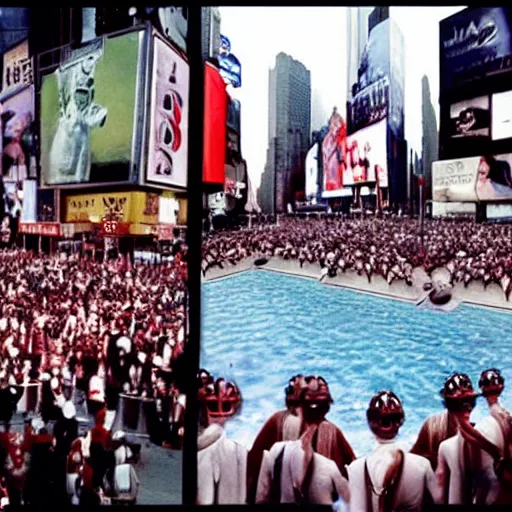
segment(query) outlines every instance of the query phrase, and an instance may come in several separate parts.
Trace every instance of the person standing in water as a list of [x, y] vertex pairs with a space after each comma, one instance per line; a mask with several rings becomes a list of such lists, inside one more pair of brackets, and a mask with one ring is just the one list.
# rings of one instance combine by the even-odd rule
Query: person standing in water
[[277, 503], [320, 504], [332, 505], [339, 497], [347, 504], [349, 500], [348, 483], [341, 470], [355, 458], [351, 449], [339, 429], [325, 419], [332, 400], [325, 380], [320, 377], [309, 377], [305, 379], [307, 386], [300, 392], [300, 408], [302, 412], [302, 434], [299, 440], [290, 440], [276, 443], [269, 451], [265, 450], [257, 487], [256, 503], [262, 504]]
[[348, 468], [351, 504], [351, 511], [371, 511], [389, 512], [396, 510], [421, 511], [427, 499], [439, 503], [441, 499], [440, 490], [434, 473], [428, 460], [424, 457], [403, 451], [395, 440], [405, 420], [405, 416], [401, 400], [391, 391], [381, 391], [371, 398], [367, 412], [368, 425], [378, 444], [372, 453], [353, 462]]
[[454, 416], [457, 422], [458, 434], [442, 442], [439, 448], [438, 461], [436, 475], [443, 494], [443, 500], [445, 504], [453, 505], [493, 504], [498, 502], [500, 491], [500, 484], [496, 471], [501, 462], [504, 449], [503, 437], [497, 425], [493, 428], [489, 424], [496, 421], [491, 417], [486, 418], [475, 427], [470, 421], [471, 413], [475, 407], [478, 395], [474, 390], [471, 380], [466, 374], [454, 373], [446, 382], [444, 387], [441, 391], [446, 407]]
[[289, 381], [288, 385], [285, 389], [285, 400], [286, 408], [275, 413], [266, 421], [256, 438], [248, 455], [247, 466], [247, 482], [248, 502], [251, 504], [255, 502], [258, 479], [264, 452], [271, 449], [274, 444], [278, 442], [299, 439], [301, 434], [300, 401], [300, 395], [301, 389], [305, 386], [304, 377], [299, 374], [292, 377]]
[[[417, 440], [409, 452], [427, 458], [430, 462], [433, 470], [436, 471], [438, 461], [437, 460], [439, 448], [440, 444], [445, 440], [457, 434], [457, 423], [454, 414], [448, 408], [437, 414], [428, 417], [424, 423], [420, 431]], [[446, 386], [449, 379], [444, 382]]]

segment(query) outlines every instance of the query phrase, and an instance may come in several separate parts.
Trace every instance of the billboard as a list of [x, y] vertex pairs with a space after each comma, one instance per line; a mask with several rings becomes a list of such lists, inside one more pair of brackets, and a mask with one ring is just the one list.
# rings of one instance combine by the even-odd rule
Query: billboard
[[507, 201], [512, 200], [512, 154], [494, 155], [433, 162], [433, 195], [434, 201], [443, 202], [474, 202], [479, 201], [484, 202]]
[[489, 137], [490, 133], [491, 122], [489, 96], [483, 96], [455, 103], [450, 106], [450, 129], [449, 136], [452, 138], [459, 138], [480, 136]]
[[468, 8], [440, 22], [440, 60], [441, 90], [447, 90], [462, 82], [469, 81], [475, 76], [487, 74], [498, 70], [503, 67], [503, 59], [509, 56], [512, 52], [511, 25], [511, 8], [499, 7], [479, 7], [477, 8]]
[[506, 139], [512, 137], [512, 91], [508, 91], [492, 95], [492, 140], [498, 140]]
[[7, 51], [3, 55], [2, 93], [4, 93], [15, 90], [21, 87], [33, 84], [33, 64], [32, 60], [29, 56], [29, 50], [28, 39]]
[[175, 44], [182, 50], [186, 52], [187, 48], [187, 37], [188, 23], [185, 11], [186, 7], [170, 6], [171, 7], [158, 8], [158, 17], [162, 29], [162, 33], [164, 34]]
[[137, 127], [136, 123], [139, 76], [139, 60], [144, 32], [139, 31], [108, 39], [100, 39], [72, 53], [70, 59], [62, 64], [53, 74], [43, 77], [41, 89], [41, 165], [43, 186], [56, 185], [119, 182], [130, 180], [134, 137]]
[[56, 197], [59, 192], [55, 189], [39, 189], [37, 192], [37, 218], [38, 222], [55, 222], [58, 220], [57, 209], [57, 199]]
[[188, 117], [189, 95], [189, 67], [187, 62], [171, 47], [159, 38], [154, 36], [153, 69], [151, 91], [150, 130], [148, 151], [146, 180], [161, 184], [185, 188], [187, 184]]
[[390, 127], [398, 139], [404, 139], [404, 108], [405, 100], [404, 96], [405, 92], [405, 42], [404, 37], [398, 26], [392, 18], [382, 23], [389, 23], [390, 39], [390, 85], [388, 118]]
[[475, 187], [480, 157], [473, 157], [467, 158], [433, 162], [432, 167], [432, 186], [433, 200], [437, 202], [476, 202], [477, 199]]
[[344, 187], [374, 183], [378, 184], [380, 188], [388, 188], [387, 135], [387, 123], [385, 119], [377, 123], [367, 127], [347, 137], [343, 119], [338, 115], [331, 118], [329, 131], [323, 142], [322, 147], [324, 167], [324, 176], [323, 197], [340, 197]]
[[239, 100], [233, 98], [229, 98], [228, 106], [227, 121], [227, 127], [239, 134], [241, 133], [241, 104]]
[[512, 154], [504, 154], [506, 155], [488, 156], [484, 156], [479, 159], [477, 172], [476, 193], [479, 200], [483, 202], [502, 201], [508, 201], [512, 200], [512, 175], [511, 171], [512, 159]]
[[19, 183], [28, 178], [36, 178], [35, 137], [34, 115], [35, 103], [35, 94], [33, 86], [29, 86], [3, 100], [1, 104], [1, 150], [2, 154], [1, 169], [4, 182]]
[[317, 194], [318, 186], [317, 182], [318, 176], [318, 143], [315, 143], [312, 147], [308, 152], [306, 157], [305, 168], [306, 172], [305, 187], [305, 194], [307, 198], [316, 198]]
[[225, 177], [226, 137], [227, 106], [228, 98], [226, 90], [226, 86], [218, 70], [210, 63], [206, 61], [205, 68], [205, 92], [204, 115], [204, 146], [203, 169], [203, 182], [210, 184], [224, 185]]
[[241, 65], [236, 56], [231, 53], [231, 44], [228, 38], [222, 35], [221, 36], [221, 46], [218, 58], [220, 73], [226, 83], [231, 85], [236, 88], [241, 87]]
[[391, 68], [390, 55], [391, 48], [390, 41], [390, 20], [386, 20], [374, 27], [371, 31], [360, 62], [358, 74], [358, 82], [353, 85], [352, 96], [349, 106], [349, 122], [350, 134], [370, 125], [388, 117], [390, 77]]

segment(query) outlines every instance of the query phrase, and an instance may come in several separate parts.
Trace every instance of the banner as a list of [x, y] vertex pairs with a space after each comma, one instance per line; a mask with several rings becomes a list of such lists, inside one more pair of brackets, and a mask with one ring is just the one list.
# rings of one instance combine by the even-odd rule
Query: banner
[[305, 189], [305, 193], [306, 197], [310, 199], [315, 198], [316, 200], [318, 185], [317, 183], [318, 179], [318, 143], [315, 143], [312, 147], [307, 154], [305, 166], [306, 172]]
[[512, 91], [508, 91], [502, 93], [494, 94], [492, 97], [492, 140], [498, 140], [512, 138]]
[[152, 182], [185, 188], [187, 184], [188, 117], [189, 95], [189, 67], [187, 62], [171, 47], [159, 38], [154, 36], [153, 74], [152, 79], [150, 130], [146, 180]]
[[24, 86], [33, 84], [33, 61], [29, 56], [29, 50], [28, 39], [3, 54], [2, 94]]
[[382, 188], [388, 188], [387, 137], [387, 127], [385, 119], [376, 124], [367, 127], [347, 137], [345, 122], [336, 111], [331, 117], [328, 133], [324, 139], [322, 145], [324, 172], [323, 197], [340, 197], [343, 187], [371, 183], [376, 183]]
[[221, 46], [218, 58], [220, 73], [226, 83], [231, 85], [236, 88], [241, 87], [241, 65], [236, 56], [231, 53], [231, 44], [228, 38], [222, 35], [221, 36]]
[[477, 8], [468, 8], [440, 22], [440, 59], [441, 91], [449, 89], [462, 82], [470, 81], [475, 77], [493, 72], [503, 66], [501, 60], [512, 54], [511, 24], [511, 8], [499, 7], [479, 7]]
[[159, 196], [155, 194], [143, 192], [111, 192], [113, 193], [95, 194], [85, 194], [68, 196], [65, 201], [66, 208], [65, 215], [65, 222], [69, 223], [78, 222], [84, 222], [99, 223], [105, 220], [128, 224], [131, 223], [154, 224], [158, 224], [158, 208]]
[[36, 223], [25, 223], [21, 222], [20, 225], [19, 232], [25, 234], [43, 236], [56, 237], [60, 237], [61, 234], [60, 225], [59, 223], [44, 223], [40, 222]]
[[476, 202], [478, 199], [476, 193], [475, 187], [478, 169], [480, 161], [479, 157], [432, 162], [432, 184], [433, 200], [436, 202]]
[[44, 185], [120, 182], [130, 180], [139, 77], [139, 49], [145, 33], [141, 31], [110, 38], [100, 39], [76, 51], [68, 62], [63, 63], [56, 72], [43, 78], [41, 89], [41, 155], [42, 181]]
[[450, 138], [474, 137], [477, 136], [489, 137], [491, 121], [489, 99], [487, 95], [469, 100], [461, 101], [450, 106]]
[[166, 197], [160, 196], [159, 199], [158, 216], [158, 220], [159, 224], [167, 224], [176, 225], [178, 222], [178, 213], [180, 209], [180, 205], [178, 200], [173, 197]]
[[210, 63], [206, 61], [205, 68], [205, 92], [204, 115], [204, 144], [203, 167], [203, 182], [210, 184], [217, 184], [224, 185], [225, 179], [226, 126], [227, 116], [227, 97], [226, 86], [218, 70]]

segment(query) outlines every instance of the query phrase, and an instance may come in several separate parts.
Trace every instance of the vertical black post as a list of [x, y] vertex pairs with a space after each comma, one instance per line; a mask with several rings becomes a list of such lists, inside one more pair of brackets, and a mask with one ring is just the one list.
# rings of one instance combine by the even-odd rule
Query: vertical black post
[[201, 6], [189, 6], [187, 48], [190, 70], [188, 142], [188, 189], [187, 236], [188, 256], [189, 334], [185, 349], [186, 375], [186, 391], [187, 401], [185, 415], [185, 431], [183, 448], [182, 497], [184, 505], [195, 505], [197, 492], [197, 373], [199, 369], [201, 310], [200, 306], [201, 284], [201, 243], [203, 150], [204, 80], [204, 64], [202, 56], [201, 25]]

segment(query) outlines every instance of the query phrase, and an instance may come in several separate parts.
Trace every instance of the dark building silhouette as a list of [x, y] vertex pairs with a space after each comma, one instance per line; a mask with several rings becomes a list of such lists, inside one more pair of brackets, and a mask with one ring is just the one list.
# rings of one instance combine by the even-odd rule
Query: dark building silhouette
[[421, 158], [423, 170], [425, 177], [425, 200], [432, 199], [432, 163], [438, 159], [439, 146], [438, 139], [438, 132], [437, 121], [433, 104], [432, 104], [430, 88], [428, 77], [424, 75], [422, 78], [422, 130], [423, 134], [422, 141], [422, 156]]

